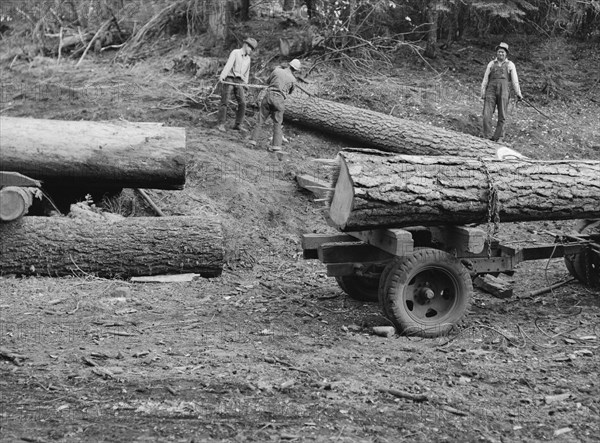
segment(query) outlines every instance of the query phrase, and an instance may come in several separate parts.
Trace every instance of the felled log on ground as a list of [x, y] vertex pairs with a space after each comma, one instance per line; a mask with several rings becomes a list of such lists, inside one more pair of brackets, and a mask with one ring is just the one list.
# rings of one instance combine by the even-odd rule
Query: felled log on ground
[[0, 143], [2, 150], [0, 170], [18, 172], [56, 187], [76, 187], [84, 185], [94, 188], [109, 186], [113, 188], [137, 188], [182, 189], [185, 182], [185, 160], [186, 136], [184, 128], [166, 127], [156, 123], [68, 121], [7, 117], [0, 117]]
[[309, 127], [353, 140], [362, 144], [363, 147], [410, 155], [451, 155], [467, 157], [496, 156], [497, 151], [502, 145], [482, 138], [425, 124], [335, 102], [299, 94], [295, 94], [286, 99], [285, 119]]
[[393, 154], [372, 150], [347, 150], [338, 155], [340, 168], [330, 205], [329, 216], [334, 225], [343, 231], [356, 231], [388, 227], [393, 228], [420, 225], [424, 226], [454, 224], [487, 223], [489, 213], [493, 222], [498, 215], [500, 222], [600, 218], [600, 161], [552, 161], [476, 159], [445, 156], [412, 156]]
[[307, 52], [312, 46], [312, 39], [310, 36], [302, 35], [297, 35], [292, 38], [279, 38], [279, 51], [282, 56], [287, 57], [292, 57], [300, 55]]
[[105, 277], [124, 277], [180, 273], [196, 273], [206, 277], [214, 277], [221, 274], [224, 260], [223, 237], [221, 224], [217, 219], [206, 217], [131, 217], [112, 222], [101, 218], [37, 217], [28, 216], [9, 223], [0, 223], [0, 237], [2, 241], [2, 253], [0, 257], [0, 274], [55, 276], [80, 275], [87, 273]]

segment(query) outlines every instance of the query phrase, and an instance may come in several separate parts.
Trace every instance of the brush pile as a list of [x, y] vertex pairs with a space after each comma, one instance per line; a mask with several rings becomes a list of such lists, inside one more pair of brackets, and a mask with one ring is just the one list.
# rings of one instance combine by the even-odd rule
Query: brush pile
[[58, 0], [37, 3], [17, 0], [2, 7], [3, 23], [7, 24], [3, 31], [4, 35], [20, 35], [26, 37], [34, 42], [38, 51], [47, 56], [69, 56], [73, 58], [83, 58], [88, 51], [100, 52], [108, 49], [119, 50], [119, 56], [128, 59], [153, 53], [156, 37], [164, 33], [170, 34], [183, 32], [196, 33], [204, 28], [205, 2], [201, 0], [181, 0], [173, 2], [166, 0], [83, 0], [68, 2]]

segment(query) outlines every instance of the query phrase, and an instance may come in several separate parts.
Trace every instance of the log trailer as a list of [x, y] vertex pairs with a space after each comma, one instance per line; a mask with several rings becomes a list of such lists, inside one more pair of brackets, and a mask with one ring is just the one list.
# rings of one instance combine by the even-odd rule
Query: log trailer
[[600, 220], [586, 220], [579, 223], [576, 233], [557, 235], [555, 243], [517, 248], [502, 244], [496, 239], [488, 240], [488, 235], [482, 228], [465, 226], [415, 227], [400, 229], [382, 229], [331, 235], [327, 234], [306, 234], [301, 237], [304, 259], [317, 259], [327, 266], [327, 275], [336, 279], [341, 289], [353, 299], [363, 301], [378, 301], [384, 315], [404, 334], [425, 337], [434, 337], [447, 334], [459, 324], [471, 306], [473, 288], [471, 280], [474, 276], [484, 274], [513, 274], [517, 265], [525, 261], [563, 257], [570, 274], [582, 283], [592, 287], [600, 287]]
[[381, 229], [333, 234], [306, 234], [302, 236], [303, 258], [317, 259], [326, 265], [328, 276], [335, 277], [341, 289], [352, 298], [361, 301], [378, 301], [384, 314], [402, 334], [429, 337], [446, 335], [458, 325], [470, 308], [473, 292], [472, 277], [483, 274], [513, 274], [517, 265], [524, 261], [562, 257], [570, 274], [582, 283], [591, 287], [600, 288], [600, 220], [581, 220], [573, 234], [556, 235], [555, 243], [516, 248], [502, 244], [478, 227], [452, 225], [437, 227], [412, 227], [400, 229]]

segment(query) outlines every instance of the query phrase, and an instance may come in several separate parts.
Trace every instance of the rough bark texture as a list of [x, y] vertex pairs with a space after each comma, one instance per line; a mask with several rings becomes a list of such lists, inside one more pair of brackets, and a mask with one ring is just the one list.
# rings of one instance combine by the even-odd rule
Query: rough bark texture
[[226, 41], [228, 36], [230, 19], [229, 6], [232, 3], [228, 0], [210, 0], [205, 4], [208, 11], [208, 23], [209, 33], [214, 40], [216, 44], [221, 44]]
[[142, 188], [181, 189], [185, 182], [185, 157], [186, 137], [184, 128], [165, 127], [156, 123], [100, 122], [86, 121], [67, 121], [6, 117], [0, 117], [0, 142], [2, 149], [0, 160], [0, 170], [19, 172], [29, 177], [41, 180], [46, 184], [75, 187], [82, 185]]
[[[489, 220], [487, 211], [491, 210], [491, 222], [496, 214], [505, 222], [570, 219], [600, 218], [600, 161], [536, 161], [520, 160], [508, 161], [472, 159], [445, 156], [435, 157], [396, 155], [369, 150], [340, 152], [340, 170], [330, 207], [330, 218], [341, 231], [353, 231], [389, 227], [399, 228], [404, 226], [485, 223]], [[496, 205], [497, 211], [493, 211], [494, 191], [497, 196]]]
[[205, 217], [134, 217], [112, 222], [104, 220], [57, 217], [31, 217], [27, 216], [13, 222], [0, 224], [0, 274], [60, 276], [89, 273], [104, 277], [115, 277], [126, 278], [132, 276], [153, 275], [171, 273], [198, 273], [208, 278], [221, 275], [224, 257], [222, 229], [219, 221]]
[[292, 38], [279, 38], [279, 51], [282, 56], [287, 57], [292, 57], [303, 54], [309, 50], [311, 46], [311, 41], [308, 36], [303, 34], [299, 34]]
[[454, 155], [466, 157], [495, 156], [500, 144], [481, 138], [372, 111], [326, 100], [298, 95], [291, 95], [286, 101], [285, 116], [286, 120], [361, 142], [365, 147], [403, 154], [414, 155]]
[[437, 42], [438, 20], [438, 0], [429, 0], [427, 7], [427, 17], [429, 24], [429, 28], [427, 32], [427, 43], [424, 55], [430, 58], [436, 58], [437, 54]]

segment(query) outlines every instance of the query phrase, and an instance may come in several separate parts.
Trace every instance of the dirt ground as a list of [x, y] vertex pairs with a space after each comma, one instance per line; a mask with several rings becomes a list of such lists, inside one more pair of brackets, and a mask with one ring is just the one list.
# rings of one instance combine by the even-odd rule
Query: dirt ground
[[[389, 324], [376, 305], [348, 299], [320, 263], [301, 259], [300, 234], [327, 231], [320, 204], [294, 184], [297, 172], [322, 173], [311, 158], [331, 158], [346, 144], [331, 137], [286, 124], [288, 161], [280, 161], [263, 148], [249, 149], [237, 133], [219, 134], [213, 127], [218, 98], [209, 95], [215, 80], [164, 70], [169, 54], [131, 64], [111, 63], [112, 55], [90, 55], [78, 69], [73, 61], [36, 57], [29, 60], [9, 57], [14, 48], [3, 46], [1, 115], [62, 119], [156, 121], [187, 128], [189, 157], [186, 187], [183, 191], [149, 191], [152, 197], [167, 215], [218, 214], [223, 220], [227, 260], [222, 277], [184, 283], [143, 284], [79, 274], [66, 278], [0, 276], [0, 348], [17, 356], [0, 360], [0, 439], [7, 442], [288, 441], [383, 442], [410, 441], [598, 441], [600, 430], [600, 293], [573, 281], [541, 296], [531, 292], [570, 277], [561, 258], [522, 263], [513, 277], [514, 297], [502, 300], [476, 290], [473, 307], [461, 330], [449, 337], [431, 339], [397, 336], [386, 339], [372, 334], [371, 327]], [[533, 158], [600, 158], [600, 98], [597, 75], [598, 51], [573, 44], [549, 40], [527, 46], [517, 58], [524, 94], [553, 121], [522, 104], [515, 108], [506, 143]], [[466, 41], [427, 67], [415, 57], [400, 57], [392, 73], [370, 77], [333, 68], [315, 71], [311, 86], [319, 95], [477, 135], [481, 105], [475, 96], [488, 52]], [[574, 222], [502, 224], [497, 237], [506, 243], [552, 242], [551, 232], [569, 232]], [[127, 192], [105, 205], [133, 216], [150, 212]], [[554, 69], [542, 76], [539, 67], [550, 60]], [[193, 108], [185, 95], [203, 98]], [[550, 58], [560, 52], [565, 57], [563, 65]], [[177, 40], [172, 46], [192, 45], [188, 40]], [[246, 123], [254, 122], [250, 108]], [[395, 390], [413, 395], [395, 396]]]

